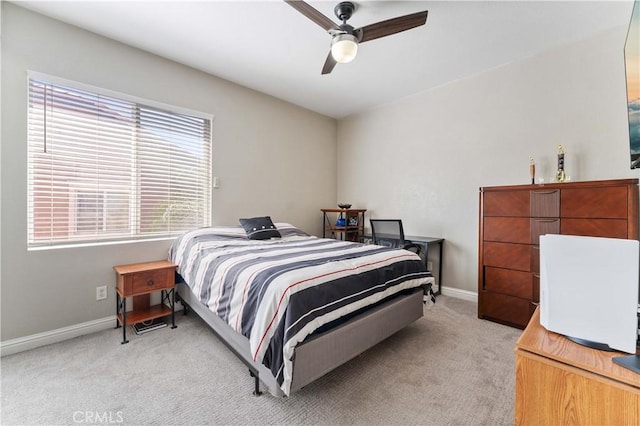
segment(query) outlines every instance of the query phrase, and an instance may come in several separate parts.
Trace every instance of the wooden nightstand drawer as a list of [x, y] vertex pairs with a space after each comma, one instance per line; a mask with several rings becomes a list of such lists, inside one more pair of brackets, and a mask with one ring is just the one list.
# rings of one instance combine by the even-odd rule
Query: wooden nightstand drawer
[[147, 293], [173, 287], [175, 284], [175, 271], [176, 265], [166, 261], [144, 263], [119, 266], [115, 267], [117, 274], [117, 290], [123, 297]]
[[173, 270], [166, 269], [162, 270], [158, 270], [146, 271], [133, 274], [125, 278], [125, 284], [128, 278], [131, 282], [131, 286], [133, 294], [142, 293], [148, 291], [154, 291], [174, 286], [174, 274]]

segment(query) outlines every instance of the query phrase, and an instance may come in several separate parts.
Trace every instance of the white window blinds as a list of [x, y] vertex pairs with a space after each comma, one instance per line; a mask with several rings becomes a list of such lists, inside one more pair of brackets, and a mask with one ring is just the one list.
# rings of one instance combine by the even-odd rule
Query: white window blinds
[[36, 79], [29, 78], [28, 140], [28, 246], [36, 246], [112, 240], [123, 240], [169, 236], [189, 229], [210, 225], [211, 161], [211, 119], [179, 113], [105, 95]]

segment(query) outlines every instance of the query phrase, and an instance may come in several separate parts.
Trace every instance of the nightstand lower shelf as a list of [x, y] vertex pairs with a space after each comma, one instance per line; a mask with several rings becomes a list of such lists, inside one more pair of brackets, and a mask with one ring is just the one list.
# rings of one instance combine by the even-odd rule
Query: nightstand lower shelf
[[156, 305], [149, 308], [140, 310], [132, 311], [126, 314], [126, 324], [123, 318], [123, 315], [119, 313], [117, 315], [120, 325], [132, 325], [137, 323], [171, 315], [172, 312], [170, 308], [165, 305]]
[[[122, 344], [128, 343], [126, 336], [126, 326], [162, 317], [171, 316], [172, 329], [178, 328], [175, 324], [175, 287], [161, 290], [161, 301], [159, 305], [149, 306], [149, 294], [134, 296], [134, 310], [127, 312], [127, 298], [122, 295], [118, 289], [116, 289], [116, 310], [117, 308], [116, 328], [123, 327], [123, 337]], [[135, 308], [136, 300], [143, 300], [143, 307], [139, 308]]]

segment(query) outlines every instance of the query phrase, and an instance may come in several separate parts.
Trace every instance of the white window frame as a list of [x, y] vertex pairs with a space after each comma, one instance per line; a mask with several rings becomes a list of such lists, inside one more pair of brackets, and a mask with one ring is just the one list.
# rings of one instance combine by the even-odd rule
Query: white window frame
[[[139, 148], [135, 148], [134, 153], [133, 167], [137, 169], [134, 175], [132, 186], [126, 190], [131, 193], [129, 201], [129, 219], [130, 231], [126, 236], [112, 237], [107, 233], [96, 238], [85, 239], [83, 238], [51, 239], [47, 241], [41, 241], [35, 238], [33, 202], [33, 191], [31, 163], [31, 159], [28, 160], [28, 223], [27, 250], [69, 247], [127, 243], [139, 241], [149, 241], [171, 239], [185, 230], [169, 232], [162, 232], [150, 235], [141, 234], [140, 226], [142, 218], [138, 211], [140, 203], [140, 192], [136, 189], [142, 189], [138, 180], [140, 173], [138, 155]], [[209, 125], [207, 138], [209, 143], [208, 150], [209, 161], [199, 169], [206, 178], [206, 182], [201, 182], [204, 186], [203, 208], [201, 212], [203, 216], [203, 222], [198, 226], [211, 226], [212, 181], [213, 133], [214, 116], [209, 114], [142, 98], [57, 77], [33, 71], [27, 71], [27, 100], [30, 95], [30, 83], [32, 79], [112, 98], [168, 113], [180, 115], [185, 115], [209, 121]], [[69, 188], [69, 202], [75, 210], [76, 195], [77, 191], [101, 191], [89, 184], [78, 183]], [[69, 232], [76, 233], [76, 223], [72, 223], [73, 217], [69, 213]], [[30, 130], [28, 130], [28, 141], [29, 151], [32, 143]], [[112, 191], [119, 192], [119, 189], [111, 188], [106, 192]], [[30, 101], [27, 101], [29, 111]]]
[[[127, 189], [102, 189], [95, 186], [85, 185], [75, 185], [70, 188], [69, 195], [69, 209], [73, 211], [69, 216], [69, 230], [75, 235], [81, 235], [86, 234], [78, 230], [78, 194], [97, 193], [101, 194], [103, 198], [102, 209], [102, 218], [103, 228], [101, 231], [107, 234], [107, 222], [106, 217], [107, 211], [108, 197], [118, 193], [128, 195], [130, 191]], [[136, 232], [136, 224], [133, 220], [129, 220], [128, 232], [112, 232], [111, 235], [126, 235], [125, 238]], [[135, 213], [130, 211], [136, 208], [133, 195], [128, 200], [129, 211], [128, 218], [135, 217]]]

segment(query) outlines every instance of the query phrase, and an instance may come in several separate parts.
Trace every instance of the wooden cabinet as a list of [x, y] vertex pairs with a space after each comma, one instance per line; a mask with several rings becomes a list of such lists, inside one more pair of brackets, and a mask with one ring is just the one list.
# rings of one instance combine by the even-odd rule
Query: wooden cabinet
[[364, 233], [365, 215], [366, 209], [321, 209], [323, 216], [323, 238], [333, 238], [347, 241], [360, 242]]
[[539, 311], [536, 312], [516, 344], [515, 417], [515, 425], [640, 425], [640, 375], [613, 362], [612, 357], [627, 355], [617, 352], [609, 352], [588, 348], [575, 343], [561, 335], [546, 330], [539, 324]]
[[[154, 319], [171, 315], [172, 321], [172, 328], [176, 328], [174, 312], [175, 298], [175, 275], [176, 265], [168, 261], [161, 261], [114, 266], [116, 273], [116, 303], [117, 317], [116, 328], [123, 326], [123, 344], [129, 342], [126, 338], [126, 326]], [[150, 307], [150, 293], [161, 291], [161, 304]], [[127, 311], [127, 297], [133, 297], [133, 310]]]
[[478, 317], [522, 328], [526, 326], [539, 300], [539, 236], [547, 234], [559, 234], [638, 239], [638, 179], [576, 182], [558, 184], [488, 187], [480, 188], [478, 300]]

